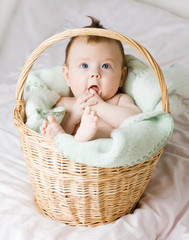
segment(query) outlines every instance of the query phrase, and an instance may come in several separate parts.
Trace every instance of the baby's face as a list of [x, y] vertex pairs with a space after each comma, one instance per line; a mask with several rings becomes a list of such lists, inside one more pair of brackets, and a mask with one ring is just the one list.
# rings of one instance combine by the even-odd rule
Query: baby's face
[[75, 97], [78, 97], [82, 95], [90, 92], [90, 89], [93, 89], [103, 100], [107, 100], [114, 96], [119, 88], [123, 83], [125, 79], [125, 75], [126, 69], [122, 67], [122, 63], [123, 59], [119, 47], [116, 43], [112, 42], [86, 43], [84, 39], [75, 41], [71, 47], [68, 58], [68, 67], [64, 66], [63, 70], [67, 84], [71, 89]]

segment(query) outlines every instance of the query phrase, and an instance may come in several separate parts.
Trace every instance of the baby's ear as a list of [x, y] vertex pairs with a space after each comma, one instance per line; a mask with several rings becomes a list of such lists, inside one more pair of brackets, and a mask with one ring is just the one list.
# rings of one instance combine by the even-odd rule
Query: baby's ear
[[127, 68], [125, 67], [123, 67], [122, 72], [120, 83], [120, 87], [122, 87], [125, 81], [127, 74]]
[[69, 85], [70, 87], [69, 80], [69, 71], [68, 67], [64, 65], [62, 69], [64, 76], [65, 81], [68, 87]]

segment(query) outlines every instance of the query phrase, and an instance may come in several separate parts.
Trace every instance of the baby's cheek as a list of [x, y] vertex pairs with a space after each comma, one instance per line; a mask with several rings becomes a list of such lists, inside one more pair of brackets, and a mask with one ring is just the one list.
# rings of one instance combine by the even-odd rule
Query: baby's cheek
[[83, 90], [81, 85], [77, 84], [77, 85], [71, 88], [72, 91], [75, 97], [78, 97], [82, 95], [83, 94], [84, 94]]

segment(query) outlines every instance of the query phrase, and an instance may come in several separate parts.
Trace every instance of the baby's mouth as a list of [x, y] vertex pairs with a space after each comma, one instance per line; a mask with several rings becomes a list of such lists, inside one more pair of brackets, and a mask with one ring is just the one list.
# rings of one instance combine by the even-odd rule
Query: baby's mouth
[[100, 97], [101, 95], [101, 91], [97, 85], [93, 85], [87, 90], [91, 93], [97, 92], [95, 93], [99, 95]]

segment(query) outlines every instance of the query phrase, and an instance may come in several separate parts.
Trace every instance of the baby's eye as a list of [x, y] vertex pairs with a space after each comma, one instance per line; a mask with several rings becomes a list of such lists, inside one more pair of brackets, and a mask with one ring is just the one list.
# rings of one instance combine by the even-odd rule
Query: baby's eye
[[83, 69], [88, 68], [88, 64], [84, 63], [82, 63], [81, 66], [81, 68], [85, 68]]
[[106, 63], [102, 65], [102, 68], [106, 69], [110, 68], [110, 65]]

